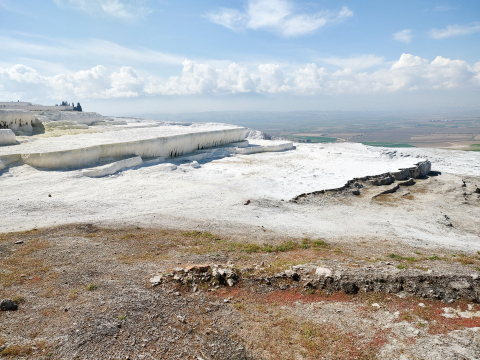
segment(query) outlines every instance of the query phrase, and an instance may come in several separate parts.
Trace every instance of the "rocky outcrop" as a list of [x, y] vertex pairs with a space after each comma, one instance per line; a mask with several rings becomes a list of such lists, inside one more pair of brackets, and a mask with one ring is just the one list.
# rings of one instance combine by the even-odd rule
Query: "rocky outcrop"
[[[349, 181], [343, 186], [339, 188], [329, 189], [300, 194], [292, 199], [290, 201], [295, 203], [310, 196], [321, 195], [321, 194], [343, 192], [350, 192], [355, 195], [359, 195], [359, 190], [362, 185], [361, 182], [376, 186], [381, 186], [390, 185], [397, 181], [409, 179], [424, 178], [431, 172], [431, 164], [429, 160], [417, 163], [414, 167], [402, 169], [396, 172], [391, 172], [378, 175], [355, 178]], [[413, 185], [413, 183], [407, 181], [399, 184], [398, 185], [404, 186]], [[386, 193], [395, 192], [399, 188], [395, 186], [395, 190], [391, 191], [386, 190]]]
[[275, 274], [256, 273], [252, 267], [239, 270], [230, 265], [225, 267], [217, 265], [202, 264], [183, 268], [177, 268], [168, 274], [155, 276], [150, 279], [152, 286], [171, 283], [189, 287], [196, 291], [198, 285], [203, 283], [210, 289], [215, 289], [221, 286], [234, 286], [238, 284], [249, 287], [262, 287], [266, 291], [293, 289], [310, 289], [323, 291], [329, 294], [341, 291], [347, 294], [356, 294], [360, 292], [379, 292], [396, 294], [400, 296], [413, 296], [450, 303], [458, 299], [480, 302], [480, 276], [478, 272], [470, 274], [460, 273], [445, 273], [412, 269], [406, 270], [400, 270], [391, 264], [385, 268], [373, 268], [369, 266], [353, 270], [336, 270], [311, 264], [293, 266], [289, 269]]

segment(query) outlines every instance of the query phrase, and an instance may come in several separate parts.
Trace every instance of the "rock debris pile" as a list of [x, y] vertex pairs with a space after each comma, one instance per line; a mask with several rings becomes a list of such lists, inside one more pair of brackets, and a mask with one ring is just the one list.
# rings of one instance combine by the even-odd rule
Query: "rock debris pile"
[[212, 286], [234, 286], [238, 281], [240, 277], [240, 272], [232, 267], [221, 267], [217, 265], [202, 264], [200, 265], [194, 265], [184, 268], [178, 267], [173, 271], [165, 275], [156, 275], [150, 279], [152, 286], [156, 286], [164, 282], [172, 281], [185, 286], [192, 286], [195, 292], [197, 288], [196, 285], [202, 283], [210, 284]]
[[240, 270], [236, 269], [231, 265], [226, 267], [215, 265], [203, 264], [176, 269], [168, 274], [155, 276], [150, 279], [152, 286], [163, 284], [173, 283], [191, 288], [196, 292], [198, 284], [206, 284], [209, 290], [217, 289], [221, 286], [234, 286], [238, 283], [260, 291], [287, 290], [285, 289], [321, 290], [328, 294], [341, 291], [347, 294], [356, 294], [360, 292], [379, 292], [396, 294], [401, 297], [413, 296], [450, 303], [461, 298], [471, 301], [480, 302], [480, 276], [477, 272], [470, 274], [444, 273], [430, 270], [426, 271], [413, 269], [401, 270], [393, 266], [388, 266], [381, 268], [367, 266], [362, 268], [343, 270], [331, 269], [313, 264], [293, 266], [289, 269], [278, 273], [268, 273], [265, 268], [256, 269], [247, 267]]

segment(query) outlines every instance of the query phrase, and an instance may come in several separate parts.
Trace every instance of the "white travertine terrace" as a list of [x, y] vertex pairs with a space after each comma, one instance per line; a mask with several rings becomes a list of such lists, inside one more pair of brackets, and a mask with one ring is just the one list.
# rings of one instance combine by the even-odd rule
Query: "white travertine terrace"
[[190, 153], [196, 150], [237, 142], [244, 140], [247, 129], [231, 125], [208, 123], [206, 124], [193, 124], [189, 126], [180, 126], [176, 125], [122, 130], [101, 133], [74, 135], [69, 135], [53, 138], [40, 138], [13, 146], [5, 146], [0, 149], [0, 159], [6, 164], [17, 161], [39, 168], [54, 169], [80, 168], [94, 164], [102, 158], [110, 157], [120, 159], [128, 157], [139, 156], [143, 158], [156, 157], [170, 158]]
[[4, 129], [19, 130], [23, 132], [31, 133], [33, 131], [33, 127], [35, 123], [35, 114], [29, 111], [16, 109], [12, 110], [6, 110], [0, 109], [0, 129]]

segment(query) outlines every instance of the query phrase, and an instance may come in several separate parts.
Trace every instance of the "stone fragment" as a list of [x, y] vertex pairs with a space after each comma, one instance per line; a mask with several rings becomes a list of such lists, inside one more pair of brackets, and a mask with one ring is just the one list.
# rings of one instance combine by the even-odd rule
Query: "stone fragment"
[[196, 264], [198, 265], [194, 265], [188, 266], [184, 269], [189, 272], [202, 273], [208, 272], [210, 269], [210, 265], [208, 264]]
[[150, 277], [150, 282], [152, 286], [152, 287], [157, 286], [160, 284], [161, 284], [162, 280], [162, 276], [161, 275], [157, 275], [155, 276], [151, 278]]
[[346, 294], [357, 294], [359, 290], [358, 286], [353, 282], [345, 281], [346, 282], [342, 282], [341, 285], [342, 291]]
[[0, 310], [3, 311], [14, 311], [18, 310], [18, 305], [10, 299], [5, 299], [1, 301], [0, 306]]
[[315, 274], [319, 276], [331, 276], [332, 272], [330, 269], [322, 267], [317, 267]]

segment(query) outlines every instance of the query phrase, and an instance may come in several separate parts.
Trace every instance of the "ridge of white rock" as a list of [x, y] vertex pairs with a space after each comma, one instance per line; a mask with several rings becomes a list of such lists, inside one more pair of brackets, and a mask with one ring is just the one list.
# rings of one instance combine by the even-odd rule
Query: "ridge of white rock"
[[83, 171], [83, 175], [89, 177], [101, 177], [114, 174], [122, 170], [133, 167], [141, 165], [143, 161], [139, 155], [135, 157], [122, 160], [109, 164], [101, 166], [95, 168], [87, 169]]
[[54, 138], [39, 138], [14, 146], [5, 146], [0, 149], [0, 159], [7, 164], [14, 161], [19, 161], [38, 168], [55, 169], [82, 168], [96, 163], [102, 158], [123, 158], [137, 156], [144, 158], [157, 157], [169, 158], [176, 157], [198, 150], [243, 141], [245, 137], [246, 129], [241, 127], [222, 124], [207, 123], [205, 124], [193, 124], [189, 126], [164, 126], [145, 128], [138, 128], [100, 133], [73, 135], [67, 135]]
[[10, 129], [0, 129], [0, 146], [3, 145], [11, 145], [16, 144], [16, 137], [14, 132]]

